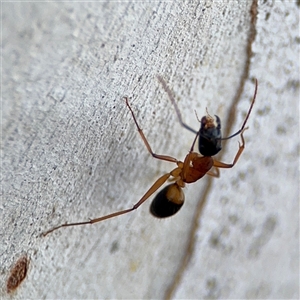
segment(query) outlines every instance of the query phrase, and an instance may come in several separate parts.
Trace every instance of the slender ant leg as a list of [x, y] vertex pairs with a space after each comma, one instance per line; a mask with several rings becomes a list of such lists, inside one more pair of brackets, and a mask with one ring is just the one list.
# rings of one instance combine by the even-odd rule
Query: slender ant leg
[[164, 89], [167, 93], [174, 107], [178, 118], [181, 125], [182, 126], [188, 130], [196, 134], [197, 134], [197, 131], [192, 128], [185, 123], [183, 122], [181, 114], [179, 109], [174, 98], [170, 89], [164, 80], [160, 75], [157, 75], [157, 77], [159, 81], [162, 85]]
[[247, 127], [245, 128], [244, 128], [240, 134], [242, 140], [242, 144], [239, 143], [239, 147], [238, 152], [237, 152], [235, 157], [233, 163], [229, 164], [218, 161], [214, 159], [214, 167], [219, 168], [232, 168], [237, 162], [240, 156], [244, 150], [245, 146], [245, 141], [243, 135], [244, 131], [248, 129]]
[[128, 213], [135, 210], [143, 203], [159, 188], [163, 185], [172, 174], [173, 172], [177, 170], [177, 168], [172, 171], [172, 172], [165, 174], [158, 179], [150, 188], [138, 202], [131, 208], [119, 211], [99, 218], [92, 219], [88, 221], [79, 222], [73, 223], [63, 224], [53, 228], [41, 234], [45, 236], [54, 231], [60, 228], [65, 227], [74, 226], [78, 226], [97, 223], [114, 217]]
[[[175, 168], [174, 170], [169, 173], [163, 175], [158, 179], [155, 182], [138, 202], [131, 208], [123, 210], [98, 218], [92, 219], [87, 221], [65, 224], [60, 225], [49, 230], [43, 233], [42, 235], [45, 236], [54, 231], [58, 229], [63, 227], [78, 226], [97, 223], [114, 217], [128, 213], [135, 210], [151, 196], [158, 189], [168, 180], [170, 176], [178, 176], [179, 168]], [[172, 157], [168, 156], [155, 154], [152, 150], [142, 130], [139, 126], [134, 113], [128, 101], [128, 97], [125, 97], [125, 102], [131, 113], [139, 133], [146, 147], [152, 156], [157, 159], [173, 162], [178, 164], [179, 162], [178, 160]]]
[[237, 153], [232, 164], [228, 164], [215, 160], [214, 161], [214, 166], [218, 168], [232, 168], [237, 162], [240, 156], [244, 150], [245, 146], [245, 141], [243, 135], [244, 131], [248, 129], [248, 127], [245, 127], [246, 124], [251, 113], [253, 106], [254, 105], [257, 93], [258, 82], [256, 78], [255, 81], [255, 89], [253, 97], [250, 108], [249, 109], [245, 119], [243, 123], [241, 128], [235, 133], [228, 137], [220, 139], [222, 140], [226, 140], [231, 138], [239, 134], [240, 134], [242, 142], [241, 145], [239, 142], [239, 148]]
[[137, 121], [134, 113], [130, 105], [129, 106], [128, 98], [126, 97], [124, 97], [126, 104], [129, 109], [131, 113], [137, 128], [140, 135], [146, 147], [149, 152], [154, 158], [171, 162], [177, 163], [178, 161], [177, 159], [169, 156], [164, 155], [160, 155], [153, 152], [144, 134]]

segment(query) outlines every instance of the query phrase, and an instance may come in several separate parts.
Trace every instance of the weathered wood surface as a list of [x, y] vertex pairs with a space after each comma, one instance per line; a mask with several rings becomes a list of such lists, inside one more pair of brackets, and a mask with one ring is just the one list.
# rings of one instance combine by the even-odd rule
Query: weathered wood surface
[[[0, 233], [1, 297], [6, 298], [5, 283], [11, 266], [23, 253], [31, 257], [26, 279], [14, 293], [15, 299], [36, 298], [232, 298], [299, 298], [299, 246], [298, 191], [299, 117], [298, 113], [299, 89], [299, 8], [295, 2], [272, 2], [220, 1], [135, 3], [128, 2], [75, 3], [2, 3], [2, 163], [1, 167], [2, 193], [0, 211]], [[40, 237], [40, 233], [63, 222], [87, 220], [133, 205], [159, 175], [172, 169], [172, 164], [156, 161], [147, 153], [122, 98], [126, 94], [154, 151], [184, 159], [194, 136], [179, 126], [171, 103], [155, 77], [162, 74], [173, 91], [185, 121], [197, 129], [198, 123], [193, 110], [201, 117], [207, 108], [211, 114], [218, 114], [223, 121], [224, 132], [233, 132], [238, 129], [247, 110], [254, 90], [252, 78], [257, 77], [259, 82], [257, 101], [246, 134], [246, 149], [235, 169], [222, 171], [219, 179], [204, 179], [186, 188], [186, 204], [175, 217], [164, 220], [154, 219], [148, 212], [150, 200], [135, 212], [97, 225], [62, 229], [44, 238]], [[224, 143], [223, 161], [230, 163], [238, 147], [236, 139]]]

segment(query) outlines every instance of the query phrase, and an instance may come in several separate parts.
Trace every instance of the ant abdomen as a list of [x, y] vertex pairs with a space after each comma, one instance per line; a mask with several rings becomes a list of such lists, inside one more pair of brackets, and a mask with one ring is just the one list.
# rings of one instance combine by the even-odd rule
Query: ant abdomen
[[150, 211], [153, 216], [160, 218], [165, 218], [173, 215], [179, 211], [182, 206], [184, 202], [184, 194], [181, 187], [176, 183], [167, 186], [160, 191], [156, 196], [152, 202], [150, 207]]

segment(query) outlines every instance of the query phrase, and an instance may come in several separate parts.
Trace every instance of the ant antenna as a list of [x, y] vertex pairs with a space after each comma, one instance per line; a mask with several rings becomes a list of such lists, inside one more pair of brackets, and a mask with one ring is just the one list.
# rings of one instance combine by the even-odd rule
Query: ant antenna
[[251, 105], [247, 115], [242, 126], [240, 130], [239, 130], [235, 133], [228, 137], [224, 138], [220, 138], [220, 140], [227, 140], [239, 134], [244, 130], [245, 126], [246, 123], [249, 117], [253, 107], [256, 97], [257, 93], [257, 89], [258, 85], [257, 79], [255, 79], [255, 89], [254, 94], [253, 96]]

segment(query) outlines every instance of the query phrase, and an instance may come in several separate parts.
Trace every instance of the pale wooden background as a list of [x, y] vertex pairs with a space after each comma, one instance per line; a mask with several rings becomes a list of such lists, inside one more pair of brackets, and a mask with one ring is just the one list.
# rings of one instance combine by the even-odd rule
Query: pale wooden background
[[[15, 299], [153, 298], [299, 298], [299, 177], [297, 163], [299, 159], [299, 7], [296, 2], [259, 1], [256, 8], [255, 1], [141, 2], [124, 2], [74, 3], [2, 3], [2, 14], [2, 172], [0, 267], [1, 298], [6, 298], [5, 285], [11, 266], [23, 254], [27, 254], [31, 260], [27, 277], [18, 290], [11, 297]], [[158, 221], [148, 213], [150, 200], [135, 212], [97, 225], [63, 229], [45, 238], [40, 237], [41, 232], [66, 221], [79, 221], [101, 216], [119, 209], [128, 208], [138, 200], [157, 177], [171, 169], [174, 165], [154, 160], [146, 150], [121, 97], [128, 95], [141, 126], [155, 152], [184, 159], [194, 136], [179, 126], [171, 103], [156, 78], [156, 74], [163, 75], [175, 95], [185, 121], [197, 129], [198, 125], [194, 110], [202, 117], [207, 106], [210, 113], [221, 117], [225, 131], [233, 132], [238, 129], [247, 110], [254, 90], [253, 78], [257, 76], [259, 83], [257, 101], [248, 124], [250, 128], [245, 134], [246, 149], [235, 169], [222, 171], [219, 179], [204, 179], [186, 188], [186, 204], [175, 217]], [[231, 161], [238, 146], [236, 138], [225, 143], [222, 158], [226, 163]], [[206, 203], [201, 213], [197, 214], [201, 200]]]

